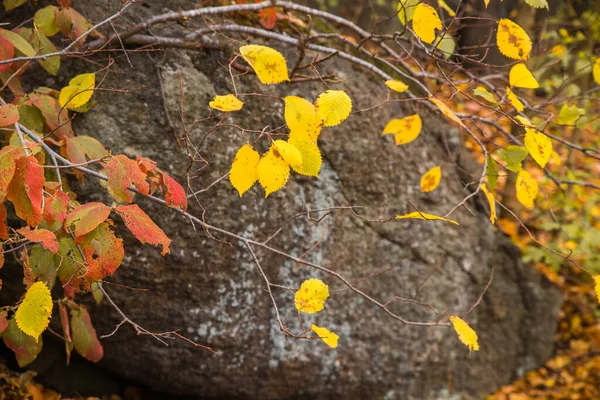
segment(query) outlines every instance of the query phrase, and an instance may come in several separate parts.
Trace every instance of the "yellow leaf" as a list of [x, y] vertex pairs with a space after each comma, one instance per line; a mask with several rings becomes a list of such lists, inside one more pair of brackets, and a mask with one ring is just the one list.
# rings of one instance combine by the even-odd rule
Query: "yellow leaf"
[[535, 128], [535, 126], [528, 118], [518, 115], [514, 117], [523, 127], [528, 128]]
[[95, 73], [87, 73], [78, 75], [71, 79], [68, 86], [64, 87], [60, 92], [59, 97], [59, 102], [61, 107], [65, 107], [69, 109], [76, 109], [86, 104], [91, 99], [95, 85]]
[[241, 55], [248, 64], [253, 68], [262, 84], [277, 84], [285, 81], [289, 81], [288, 72], [286, 61], [282, 54], [276, 50], [269, 47], [258, 45], [246, 45], [239, 48], [239, 50]]
[[295, 294], [295, 305], [298, 311], [309, 314], [313, 314], [323, 310], [325, 302], [329, 295], [328, 285], [318, 279], [312, 278], [303, 282], [299, 290]]
[[440, 183], [441, 177], [441, 166], [437, 166], [432, 168], [424, 174], [421, 178], [420, 182], [421, 192], [430, 192], [436, 189]]
[[53, 308], [53, 304], [50, 291], [46, 285], [42, 282], [36, 282], [30, 286], [25, 295], [24, 299], [17, 309], [15, 317], [17, 325], [21, 331], [37, 340], [43, 331], [48, 327]]
[[552, 154], [552, 142], [547, 136], [536, 130], [531, 128], [526, 128], [526, 134], [524, 140], [524, 144], [527, 149], [534, 160], [539, 164], [541, 168], [544, 168]]
[[235, 111], [242, 109], [244, 103], [238, 99], [232, 94], [222, 96], [218, 95], [214, 97], [213, 101], [210, 102], [209, 105], [211, 108], [226, 112]]
[[397, 219], [414, 219], [433, 220], [437, 220], [446, 221], [454, 224], [459, 225], [459, 223], [453, 220], [418, 211], [416, 211], [403, 215], [398, 215], [394, 218]]
[[292, 131], [288, 140], [288, 142], [299, 150], [302, 157], [302, 167], [292, 166], [292, 169], [299, 174], [318, 177], [319, 172], [322, 164], [322, 158], [316, 143], [309, 138], [307, 134], [302, 132], [298, 133]]
[[314, 104], [303, 98], [295, 96], [288, 96], [284, 98], [285, 104], [284, 117], [287, 125], [291, 132], [303, 132], [307, 133], [311, 140], [316, 141], [319, 135], [324, 122], [320, 115], [318, 113]]
[[438, 6], [445, 10], [448, 14], [451, 17], [457, 16], [454, 10], [443, 0], [438, 0]]
[[423, 41], [431, 45], [435, 38], [435, 29], [442, 30], [442, 23], [438, 15], [436, 10], [432, 7], [424, 3], [419, 3], [416, 8], [413, 17], [413, 29], [416, 35]]
[[497, 218], [496, 209], [496, 204], [495, 200], [493, 196], [488, 190], [486, 185], [485, 184], [481, 184], [480, 188], [484, 193], [488, 201], [490, 208], [490, 220], [492, 224], [494, 224]]
[[271, 146], [270, 150], [262, 156], [258, 163], [257, 170], [259, 182], [266, 192], [265, 199], [270, 194], [282, 188], [288, 181], [290, 173], [290, 169], [289, 165], [275, 150], [274, 146]]
[[502, 19], [498, 22], [497, 41], [497, 46], [500, 52], [505, 56], [510, 58], [524, 61], [528, 59], [530, 53], [532, 48], [532, 42], [528, 35], [520, 26], [508, 19]]
[[596, 60], [593, 67], [593, 77], [596, 83], [600, 85], [600, 58]]
[[283, 159], [288, 164], [293, 167], [301, 167], [303, 163], [301, 154], [299, 150], [293, 145], [289, 143], [282, 140], [275, 140], [273, 143], [273, 151], [279, 154]]
[[535, 89], [539, 87], [539, 83], [528, 69], [524, 63], [519, 63], [512, 67], [509, 73], [509, 79], [511, 87], [517, 87]]
[[385, 82], [386, 86], [395, 91], [401, 93], [407, 90], [408, 89], [408, 85], [400, 81], [396, 80], [389, 80]]
[[332, 348], [336, 348], [338, 344], [338, 342], [339, 336], [325, 328], [319, 327], [313, 324], [311, 328], [328, 346]]
[[400, 0], [397, 7], [399, 21], [404, 25], [412, 20], [416, 7], [419, 3], [420, 0]]
[[525, 109], [523, 104], [509, 87], [506, 87], [506, 92], [507, 98], [512, 106], [519, 112], [521, 112]]
[[449, 317], [454, 329], [457, 334], [460, 341], [469, 348], [470, 352], [474, 350], [477, 351], [479, 350], [478, 337], [476, 332], [463, 320], [457, 316], [451, 316]]
[[328, 90], [325, 92], [320, 94], [318, 98], [316, 99], [315, 104], [317, 111], [323, 120], [325, 126], [329, 127], [337, 125], [344, 121], [350, 115], [352, 108], [352, 102], [349, 96], [342, 90]]
[[600, 275], [596, 275], [594, 278], [595, 284], [595, 290], [597, 297], [600, 303]]
[[463, 123], [449, 107], [443, 102], [435, 98], [429, 96], [429, 100], [438, 107], [443, 114], [451, 120], [455, 122], [464, 127], [466, 126]]
[[490, 0], [484, 0], [485, 6], [487, 8], [489, 4]]
[[393, 134], [395, 135], [395, 141], [396, 145], [401, 145], [409, 143], [418, 137], [422, 128], [422, 121], [418, 113], [401, 119], [394, 119], [388, 122], [384, 129], [382, 135]]
[[245, 144], [237, 152], [232, 165], [229, 178], [232, 185], [239, 193], [240, 197], [248, 190], [249, 190], [258, 179], [258, 174], [257, 169], [260, 156], [250, 145]]
[[530, 173], [522, 169], [518, 174], [516, 184], [516, 193], [517, 199], [525, 208], [529, 209], [533, 209], [535, 200], [537, 196], [539, 189], [537, 182]]

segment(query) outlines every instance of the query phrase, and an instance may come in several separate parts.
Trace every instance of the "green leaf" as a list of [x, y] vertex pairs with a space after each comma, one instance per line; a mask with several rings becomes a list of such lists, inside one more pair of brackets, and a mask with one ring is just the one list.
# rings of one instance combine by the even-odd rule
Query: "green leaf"
[[566, 104], [561, 107], [558, 119], [558, 124], [565, 125], [573, 125], [581, 116], [585, 115], [585, 109], [579, 108], [575, 105], [569, 106]]
[[75, 348], [78, 353], [89, 361], [96, 362], [100, 361], [103, 356], [103, 348], [97, 337], [96, 332], [92, 324], [88, 311], [82, 306], [79, 306], [71, 308], [71, 322], [72, 340]]
[[58, 7], [52, 6], [50, 5], [39, 10], [35, 13], [34, 18], [34, 22], [35, 26], [47, 36], [50, 37], [58, 33], [59, 29], [56, 24], [55, 13], [59, 10]]
[[0, 36], [6, 39], [13, 44], [13, 46], [27, 57], [31, 57], [36, 55], [36, 52], [32, 46], [23, 38], [19, 35], [17, 33], [0, 28]]
[[27, 0], [4, 0], [4, 7], [6, 11], [9, 11], [18, 7], [26, 3]]
[[513, 172], [518, 172], [522, 170], [522, 161], [526, 158], [528, 154], [528, 150], [524, 147], [520, 146], [510, 145], [504, 148], [500, 149], [497, 153], [500, 158], [506, 165], [507, 169]]
[[547, 0], [525, 0], [526, 3], [531, 6], [535, 8], [545, 8], [548, 10], [549, 10], [549, 6]]
[[473, 90], [474, 95], [484, 98], [484, 99], [493, 104], [498, 104], [494, 97], [494, 95], [488, 91], [485, 87], [481, 86], [480, 86]]
[[495, 160], [489, 155], [487, 157], [486, 175], [488, 183], [490, 187], [490, 190], [494, 191], [498, 180], [499, 173], [499, 169], [497, 164]]
[[55, 283], [56, 275], [55, 258], [55, 254], [44, 248], [41, 244], [37, 244], [32, 246], [29, 257], [30, 265], [36, 279], [47, 283], [47, 285], [51, 290]]
[[35, 360], [42, 348], [43, 342], [40, 336], [39, 341], [21, 331], [18, 327], [14, 317], [8, 321], [8, 325], [2, 334], [2, 337], [7, 347], [11, 349], [15, 354], [19, 366], [23, 367]]

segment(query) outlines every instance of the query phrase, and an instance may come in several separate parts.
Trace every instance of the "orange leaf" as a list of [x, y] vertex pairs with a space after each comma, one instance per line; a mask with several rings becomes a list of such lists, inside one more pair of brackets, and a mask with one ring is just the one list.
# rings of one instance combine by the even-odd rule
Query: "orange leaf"
[[29, 226], [38, 226], [42, 221], [42, 203], [44, 180], [44, 172], [43, 168], [35, 157], [31, 156], [25, 156], [16, 160], [14, 176], [8, 187], [7, 194], [7, 198], [13, 203], [17, 216], [26, 221]]
[[187, 208], [187, 197], [184, 190], [181, 185], [168, 175], [161, 170], [159, 170], [162, 178], [162, 182], [165, 188], [166, 192], [165, 196], [165, 200], [168, 206], [174, 208], [180, 208], [185, 211]]
[[73, 225], [75, 226], [74, 235], [77, 237], [82, 236], [94, 230], [107, 219], [111, 211], [110, 207], [98, 202], [92, 202], [77, 207], [70, 212], [66, 217], [64, 224], [65, 228], [71, 227]]
[[46, 229], [38, 229], [32, 230], [27, 226], [17, 230], [17, 232], [23, 236], [28, 240], [32, 242], [41, 243], [44, 248], [45, 248], [53, 253], [58, 253], [59, 249], [58, 241], [54, 233]]
[[0, 240], [7, 240], [8, 238], [8, 233], [6, 221], [7, 215], [6, 209], [4, 205], [0, 203]]
[[162, 249], [161, 256], [171, 252], [169, 248], [171, 241], [161, 229], [152, 221], [148, 215], [135, 204], [132, 205], [118, 206], [114, 209], [123, 219], [127, 227], [138, 240], [143, 243], [147, 243], [155, 246], [162, 245]]
[[6, 104], [0, 107], [0, 127], [3, 127], [15, 124], [19, 119], [20, 117], [17, 106], [10, 104]]
[[131, 203], [135, 194], [126, 189], [131, 186], [137, 188], [142, 194], [149, 194], [149, 185], [146, 179], [146, 175], [135, 161], [130, 159], [124, 155], [116, 155], [109, 160], [106, 166], [106, 170], [108, 178], [108, 185], [114, 198], [119, 201], [124, 202]]
[[44, 209], [43, 213], [43, 217], [46, 222], [49, 226], [53, 225], [55, 223], [63, 223], [67, 216], [67, 207], [69, 200], [69, 196], [65, 192], [58, 190], [54, 195], [45, 199]]
[[121, 263], [124, 257], [124, 250], [122, 240], [116, 237], [111, 229], [108, 222], [104, 222], [91, 232], [84, 236], [77, 238], [77, 243], [79, 243], [89, 265], [85, 277], [91, 281], [100, 280], [114, 273]]

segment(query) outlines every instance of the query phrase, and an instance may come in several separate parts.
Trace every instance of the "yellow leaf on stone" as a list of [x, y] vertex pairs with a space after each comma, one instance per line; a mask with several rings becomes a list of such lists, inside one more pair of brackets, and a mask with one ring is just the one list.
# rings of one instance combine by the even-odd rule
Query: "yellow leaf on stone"
[[439, 220], [449, 222], [454, 224], [459, 225], [459, 223], [453, 220], [418, 211], [416, 211], [403, 215], [398, 215], [394, 218], [397, 219], [412, 219], [435, 220]]
[[524, 110], [524, 106], [523, 104], [509, 87], [506, 87], [506, 94], [507, 98], [510, 103], [518, 112], [522, 112]]
[[520, 170], [518, 174], [516, 184], [516, 196], [518, 201], [526, 208], [530, 210], [534, 208], [534, 203], [538, 193], [539, 189], [537, 182], [530, 173], [524, 170]]
[[438, 107], [443, 114], [451, 120], [455, 122], [464, 127], [466, 126], [463, 123], [449, 107], [443, 102], [435, 98], [429, 96], [429, 100]]
[[492, 194], [490, 193], [485, 184], [481, 184], [480, 188], [484, 193], [488, 201], [490, 208], [490, 220], [493, 225], [497, 219], [496, 207], [496, 203], [494, 198]]
[[419, 3], [420, 0], [400, 0], [397, 7], [399, 21], [404, 25], [412, 20], [416, 7]]
[[22, 302], [17, 309], [15, 317], [17, 325], [21, 331], [37, 340], [43, 331], [48, 327], [53, 308], [53, 304], [50, 291], [44, 282], [36, 282], [29, 287]]
[[258, 174], [257, 169], [260, 158], [259, 153], [254, 150], [251, 145], [245, 144], [237, 152], [233, 162], [229, 177], [231, 184], [239, 193], [240, 197], [248, 190], [249, 190], [258, 179]]
[[424, 174], [421, 178], [420, 182], [421, 192], [430, 192], [436, 189], [440, 183], [441, 177], [441, 166], [437, 166], [432, 168]]
[[329, 127], [337, 125], [344, 121], [350, 115], [352, 108], [352, 102], [349, 96], [342, 90], [328, 90], [325, 92], [320, 94], [318, 98], [316, 99], [315, 104], [317, 111], [323, 120], [325, 126]]
[[323, 310], [325, 302], [329, 296], [328, 285], [319, 279], [311, 278], [303, 282], [299, 290], [295, 294], [295, 305], [298, 311], [309, 314], [313, 314]]
[[412, 141], [418, 137], [422, 128], [422, 121], [418, 113], [401, 119], [394, 119], [388, 122], [384, 129], [382, 136], [389, 134], [395, 134], [395, 145], [401, 145], [406, 144]]
[[273, 151], [279, 154], [283, 159], [288, 164], [293, 167], [301, 167], [303, 162], [301, 153], [295, 146], [289, 143], [282, 140], [275, 140], [273, 143]]
[[232, 94], [222, 96], [218, 95], [214, 97], [213, 101], [210, 102], [209, 105], [211, 108], [226, 112], [237, 111], [242, 109], [244, 103], [238, 99]]
[[524, 140], [524, 144], [527, 149], [534, 160], [539, 164], [543, 169], [551, 157], [552, 153], [552, 142], [547, 136], [532, 128], [526, 128], [526, 134]]
[[478, 337], [475, 331], [463, 320], [457, 316], [451, 316], [449, 317], [454, 329], [457, 334], [460, 341], [469, 348], [470, 352], [479, 350]]
[[311, 330], [315, 332], [328, 346], [332, 348], [336, 348], [338, 344], [339, 336], [325, 328], [319, 327], [313, 324], [311, 328]]
[[416, 8], [413, 17], [413, 29], [416, 35], [423, 41], [431, 45], [435, 38], [435, 29], [442, 30], [442, 23], [436, 10], [432, 7], [424, 3], [419, 3]]
[[278, 51], [270, 47], [258, 45], [246, 45], [239, 48], [241, 55], [248, 64], [253, 68], [261, 83], [266, 84], [277, 84], [285, 81], [289, 81], [288, 71], [286, 61], [283, 55]]
[[600, 85], [600, 58], [596, 60], [593, 67], [593, 77], [596, 83]]
[[69, 85], [60, 90], [59, 101], [61, 107], [65, 107], [68, 109], [76, 109], [86, 104], [91, 99], [95, 85], [95, 73], [88, 73], [75, 76], [74, 78], [70, 80]]
[[306, 133], [292, 131], [288, 140], [288, 142], [299, 150], [302, 157], [302, 166], [292, 166], [292, 169], [297, 173], [304, 175], [318, 177], [319, 172], [322, 164], [322, 159], [319, 148], [317, 146], [316, 142], [311, 140]]
[[316, 141], [321, 131], [324, 121], [318, 113], [314, 104], [303, 98], [296, 96], [288, 96], [284, 98], [285, 105], [284, 116], [287, 125], [291, 132], [305, 132], [312, 140]]
[[539, 87], [539, 83], [528, 69], [524, 63], [518, 63], [512, 67], [509, 73], [509, 79], [511, 87], [517, 87], [535, 89]]
[[600, 301], [600, 275], [596, 275], [597, 276], [594, 276], [595, 286], [595, 290], [599, 303]]
[[497, 39], [497, 46], [500, 52], [505, 56], [513, 59], [526, 61], [528, 59], [532, 48], [532, 43], [527, 33], [517, 24], [508, 19], [502, 19], [498, 22]]
[[408, 85], [400, 81], [396, 80], [389, 80], [385, 82], [385, 83], [387, 87], [397, 92], [401, 93], [407, 90], [408, 89]]
[[274, 150], [273, 145], [270, 150], [262, 156], [258, 163], [257, 169], [259, 184], [266, 190], [265, 199], [270, 194], [282, 188], [288, 181], [290, 174], [290, 168], [288, 163], [278, 154]]

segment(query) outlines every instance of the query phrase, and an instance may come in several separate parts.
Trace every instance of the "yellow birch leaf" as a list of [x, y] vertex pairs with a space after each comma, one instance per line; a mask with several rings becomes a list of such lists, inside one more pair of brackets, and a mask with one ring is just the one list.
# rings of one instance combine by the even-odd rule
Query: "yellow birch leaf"
[[313, 324], [310, 329], [315, 332], [328, 346], [332, 348], [336, 348], [338, 344], [339, 336], [325, 328], [321, 327], [319, 327]]
[[342, 90], [328, 90], [325, 92], [320, 94], [316, 100], [315, 105], [318, 113], [323, 120], [325, 126], [329, 127], [337, 125], [344, 121], [350, 115], [352, 108], [352, 102], [349, 96]]
[[407, 90], [408, 89], [408, 85], [400, 81], [396, 80], [387, 80], [385, 83], [387, 87], [397, 92], [401, 93]]
[[59, 103], [61, 107], [65, 107], [68, 109], [76, 109], [86, 104], [91, 99], [95, 85], [95, 73], [87, 73], [75, 76], [74, 78], [70, 80], [69, 85], [61, 89], [59, 96]]
[[600, 85], [600, 58], [596, 60], [593, 67], [593, 77], [596, 83]]
[[479, 351], [478, 337], [475, 331], [463, 320], [457, 316], [451, 316], [449, 317], [454, 329], [457, 334], [460, 341], [469, 348], [469, 351]]
[[401, 145], [406, 144], [416, 139], [420, 134], [422, 127], [422, 120], [418, 114], [413, 114], [415, 115], [408, 116], [401, 119], [394, 119], [388, 122], [385, 127], [382, 136], [389, 134], [395, 134], [395, 145]]
[[490, 193], [485, 184], [481, 184], [480, 188], [484, 193], [488, 201], [490, 208], [490, 220], [493, 225], [497, 219], [496, 207], [496, 203], [492, 193]]
[[266, 84], [277, 84], [285, 81], [289, 81], [288, 71], [286, 61], [283, 55], [278, 51], [270, 47], [258, 45], [246, 45], [239, 48], [241, 55], [248, 64], [253, 68], [261, 83]]
[[443, 102], [435, 98], [429, 96], [429, 100], [439, 108], [439, 109], [446, 117], [464, 127], [466, 126], [463, 123], [449, 107]]
[[414, 219], [433, 220], [437, 220], [446, 221], [454, 224], [459, 225], [459, 223], [453, 220], [418, 211], [416, 211], [403, 215], [398, 215], [394, 218], [397, 219]]
[[560, 155], [555, 151], [553, 149], [551, 156], [552, 163], [556, 166], [560, 166], [562, 163]]
[[479, 86], [473, 91], [474, 95], [475, 95], [483, 98], [489, 102], [493, 104], [497, 104], [497, 102], [495, 99], [494, 94], [490, 93], [486, 88], [482, 86]]
[[516, 184], [516, 196], [518, 201], [526, 208], [530, 210], [534, 208], [534, 203], [538, 193], [539, 189], [537, 182], [530, 173], [524, 170], [520, 170], [518, 174]]
[[437, 2], [439, 7], [443, 9], [447, 12], [450, 17], [455, 17], [456, 15], [455, 11], [443, 0], [438, 0]]
[[502, 54], [507, 57], [518, 60], [527, 60], [532, 48], [532, 43], [527, 33], [517, 24], [508, 19], [502, 19], [498, 22], [497, 39], [497, 47]]
[[289, 165], [279, 154], [274, 151], [274, 146], [272, 146], [270, 150], [262, 156], [258, 163], [257, 169], [259, 184], [266, 190], [265, 199], [270, 194], [282, 188], [288, 181], [290, 173], [290, 169]]
[[506, 94], [507, 98], [510, 103], [518, 112], [522, 112], [524, 110], [524, 106], [523, 104], [509, 87], [506, 87]]
[[595, 290], [597, 297], [600, 303], [600, 275], [596, 275], [595, 277], [594, 275], [595, 286]]
[[405, 25], [412, 20], [416, 7], [419, 3], [420, 0], [400, 0], [397, 7], [398, 17], [401, 23]]
[[514, 118], [525, 128], [531, 128], [535, 129], [535, 126], [528, 118], [518, 115]]
[[284, 98], [285, 105], [284, 116], [287, 125], [291, 132], [303, 132], [307, 133], [311, 140], [316, 141], [320, 134], [324, 121], [318, 113], [314, 104], [303, 98], [296, 96], [288, 96]]
[[436, 189], [440, 183], [441, 177], [441, 166], [437, 166], [432, 168], [424, 174], [421, 178], [420, 182], [421, 192], [430, 192]]
[[17, 325], [21, 331], [37, 340], [43, 331], [48, 327], [53, 308], [53, 304], [50, 291], [46, 285], [42, 282], [36, 282], [29, 287], [22, 302], [17, 309], [15, 317]]
[[416, 35], [423, 41], [431, 45], [435, 38], [435, 29], [442, 30], [442, 23], [436, 10], [432, 7], [424, 3], [419, 3], [416, 8], [413, 17], [413, 29]]
[[536, 130], [531, 128], [526, 128], [526, 134], [524, 140], [524, 144], [527, 149], [534, 160], [539, 164], [541, 168], [544, 168], [552, 154], [552, 142], [547, 136]]
[[528, 69], [524, 63], [518, 63], [512, 67], [509, 73], [509, 79], [511, 87], [517, 87], [534, 89], [539, 88], [539, 84], [535, 78], [532, 74]]
[[299, 150], [293, 145], [289, 143], [282, 140], [275, 140], [273, 143], [273, 151], [278, 153], [283, 159], [288, 164], [293, 167], [301, 167], [303, 163], [301, 154]]
[[302, 157], [302, 166], [292, 166], [292, 169], [297, 173], [304, 175], [318, 177], [322, 163], [322, 159], [319, 148], [317, 146], [316, 142], [311, 140], [306, 133], [301, 132], [299, 133], [292, 131], [288, 140], [289, 143], [298, 149]]
[[219, 110], [225, 112], [237, 111], [242, 109], [244, 103], [238, 99], [232, 94], [222, 96], [218, 95], [214, 97], [213, 101], [210, 102], [209, 105], [211, 108]]
[[318, 279], [313, 278], [306, 280], [302, 283], [300, 289], [295, 294], [295, 305], [298, 311], [309, 314], [313, 314], [323, 310], [325, 302], [329, 295], [328, 285]]
[[259, 153], [254, 150], [249, 144], [245, 144], [237, 152], [231, 167], [229, 178], [232, 185], [238, 192], [241, 197], [248, 190], [249, 190], [258, 179], [258, 174], [257, 169], [260, 158]]

